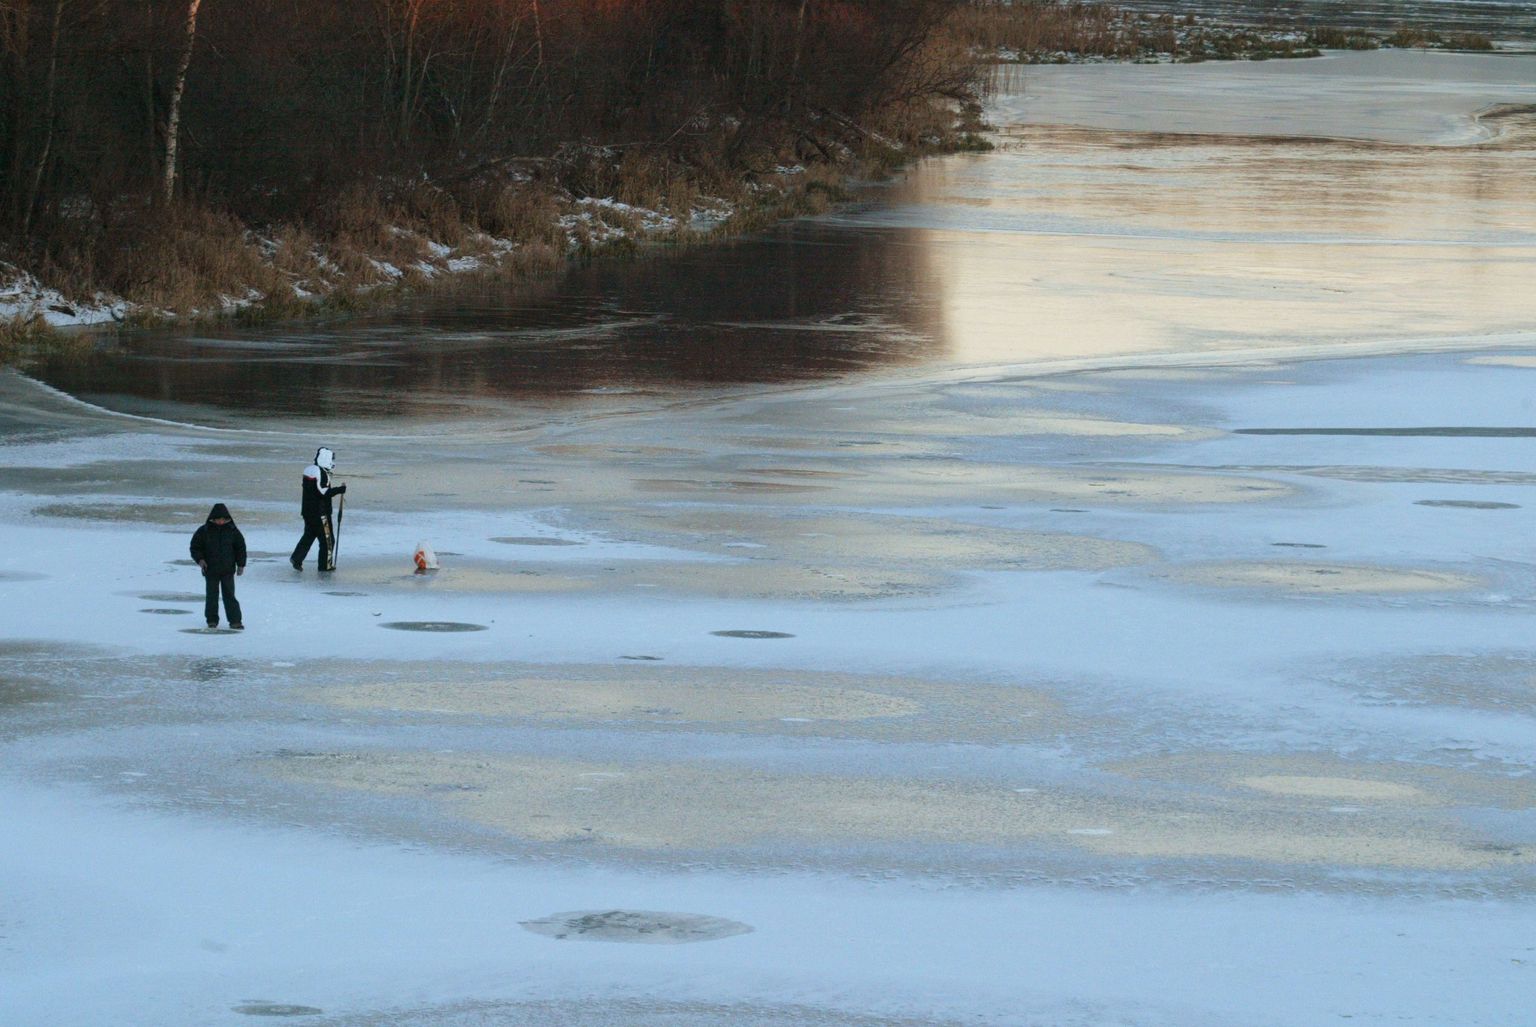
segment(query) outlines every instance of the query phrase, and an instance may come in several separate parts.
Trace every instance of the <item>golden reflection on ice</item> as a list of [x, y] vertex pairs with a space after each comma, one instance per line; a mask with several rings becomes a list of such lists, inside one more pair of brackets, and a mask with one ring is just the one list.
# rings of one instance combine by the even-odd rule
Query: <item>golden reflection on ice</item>
[[1531, 333], [1536, 322], [1536, 154], [1531, 133], [1515, 118], [1496, 142], [1464, 147], [1418, 146], [1337, 140], [1144, 134], [1061, 127], [1018, 126], [1004, 133], [1005, 154], [929, 167], [910, 181], [911, 202], [963, 208], [947, 227], [924, 225], [921, 234], [949, 359], [965, 363], [1101, 358], [1123, 354], [1425, 342], [1468, 336]]

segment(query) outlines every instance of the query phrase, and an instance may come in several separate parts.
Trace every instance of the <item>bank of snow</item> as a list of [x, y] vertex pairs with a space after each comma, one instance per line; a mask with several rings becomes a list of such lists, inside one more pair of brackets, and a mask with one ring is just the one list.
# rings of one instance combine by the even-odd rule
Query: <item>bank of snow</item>
[[0, 322], [42, 320], [56, 328], [109, 323], [123, 320], [132, 306], [119, 297], [98, 293], [85, 302], [70, 299], [57, 290], [46, 286], [31, 274], [8, 264], [0, 263]]

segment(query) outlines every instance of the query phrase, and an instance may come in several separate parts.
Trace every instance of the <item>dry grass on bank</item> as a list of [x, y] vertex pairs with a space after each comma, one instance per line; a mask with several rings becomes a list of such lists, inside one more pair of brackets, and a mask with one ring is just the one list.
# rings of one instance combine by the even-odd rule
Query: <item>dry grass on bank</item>
[[244, 228], [236, 219], [218, 211], [184, 203], [167, 206], [149, 206], [112, 215], [108, 220], [78, 225], [77, 232], [59, 231], [43, 278], [66, 294], [87, 296], [100, 292], [133, 297], [136, 302], [153, 309], [180, 312], [215, 310], [249, 296], [252, 290], [267, 291], [278, 283], [274, 271], [246, 241]]
[[219, 317], [258, 321], [359, 306], [369, 296], [471, 273], [524, 280], [553, 273], [570, 261], [634, 249], [640, 241], [685, 244], [764, 228], [785, 218], [822, 213], [846, 198], [849, 179], [882, 177], [923, 153], [986, 148], [978, 103], [956, 106], [925, 101], [890, 105], [878, 125], [866, 127], [830, 114], [825, 138], [741, 155], [727, 167], [728, 126], [715, 137], [695, 139], [686, 158], [657, 147], [565, 146], [548, 158], [521, 158], [447, 176], [439, 183], [420, 178], [359, 180], [279, 224], [251, 224], [205, 197], [166, 205], [123, 199], [115, 210], [90, 209], [74, 219], [53, 221], [38, 277], [67, 296], [116, 296], [128, 301], [130, 322]]
[[1019, 54], [1065, 53], [1120, 59], [1135, 57], [1146, 49], [1171, 50], [1175, 42], [1173, 18], [1163, 19], [1162, 31], [1144, 35], [1127, 32], [1129, 17], [1120, 9], [1100, 3], [1003, 3], [994, 1], [966, 7], [956, 14], [953, 29], [964, 40], [988, 52], [1008, 51]]
[[[686, 241], [693, 211], [705, 201], [736, 214], [725, 222], [725, 233], [757, 229], [787, 216], [824, 211], [840, 193], [844, 168], [820, 165], [757, 192], [738, 179], [727, 197], [706, 195], [698, 183], [661, 161], [628, 154], [591, 185], [628, 208], [580, 200], [552, 179], [517, 177], [461, 183], [450, 191], [424, 182], [399, 191], [382, 184], [355, 184], [303, 222], [249, 228], [231, 213], [193, 202], [146, 207], [115, 216], [109, 224], [83, 223], [57, 231], [40, 277], [68, 296], [122, 296], [136, 308], [129, 320], [141, 323], [165, 318], [235, 316], [247, 321], [293, 316], [319, 306], [347, 308], [376, 290], [423, 285], [441, 275], [477, 267], [484, 273], [522, 279], [554, 272], [572, 258], [633, 246], [637, 239]], [[4, 360], [10, 360], [50, 330], [40, 318], [4, 326]]]
[[1473, 51], [1491, 51], [1494, 47], [1490, 37], [1474, 33], [1454, 33], [1449, 35], [1421, 26], [1402, 26], [1386, 38], [1386, 45], [1401, 48], [1431, 48]]
[[87, 333], [61, 331], [51, 326], [40, 315], [28, 318], [9, 320], [0, 319], [0, 367], [24, 364], [30, 360], [43, 357], [55, 358], [59, 356], [87, 352], [94, 343]]

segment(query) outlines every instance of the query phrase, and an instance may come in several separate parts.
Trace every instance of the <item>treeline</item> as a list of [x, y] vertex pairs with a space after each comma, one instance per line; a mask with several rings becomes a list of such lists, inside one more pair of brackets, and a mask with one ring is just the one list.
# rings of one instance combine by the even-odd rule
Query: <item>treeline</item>
[[962, 0], [0, 0], [0, 227], [11, 240], [36, 241], [114, 217], [112, 212], [187, 195], [213, 200], [240, 219], [302, 218], [314, 214], [355, 182], [464, 177], [516, 158], [548, 158], [572, 142], [657, 152], [718, 174], [735, 174], [793, 151], [815, 154], [871, 130], [869, 120], [909, 106], [967, 97], [975, 74], [969, 62], [938, 46], [940, 26]]

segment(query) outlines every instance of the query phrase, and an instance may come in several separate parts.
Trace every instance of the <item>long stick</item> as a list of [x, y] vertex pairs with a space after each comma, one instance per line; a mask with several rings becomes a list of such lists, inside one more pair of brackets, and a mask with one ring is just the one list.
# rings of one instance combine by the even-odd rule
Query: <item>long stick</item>
[[334, 571], [338, 554], [342, 519], [344, 514], [345, 498], [345, 492], [337, 500], [337, 508], [334, 529], [334, 535], [330, 557], [331, 567]]

